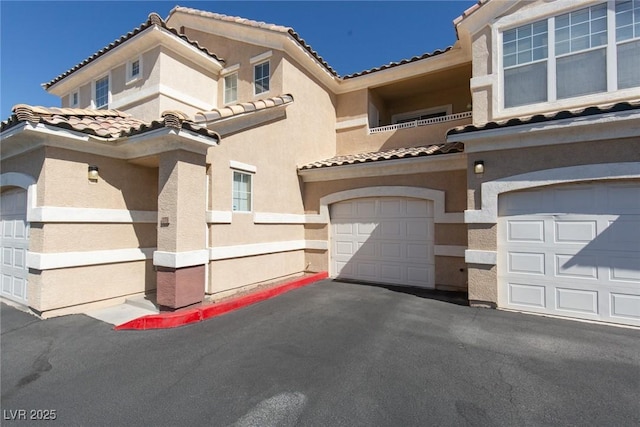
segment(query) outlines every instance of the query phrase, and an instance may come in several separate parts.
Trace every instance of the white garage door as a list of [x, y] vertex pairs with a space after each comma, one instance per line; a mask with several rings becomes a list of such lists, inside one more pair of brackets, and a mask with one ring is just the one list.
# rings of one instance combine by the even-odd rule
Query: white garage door
[[346, 201], [332, 205], [330, 211], [332, 227], [331, 253], [332, 273], [334, 277], [382, 283], [408, 285], [429, 288], [434, 288], [433, 215], [433, 202], [417, 199], [384, 197], [382, 198], [365, 198]]
[[2, 282], [1, 295], [7, 298], [22, 304], [27, 304], [27, 277], [26, 256], [28, 247], [29, 231], [26, 220], [27, 192], [22, 189], [14, 189], [2, 193], [0, 197], [0, 218], [2, 234], [1, 252], [2, 250]]
[[640, 326], [640, 184], [636, 182], [591, 184], [551, 187], [540, 190], [511, 193], [500, 197], [498, 278], [500, 291], [499, 305], [506, 308]]

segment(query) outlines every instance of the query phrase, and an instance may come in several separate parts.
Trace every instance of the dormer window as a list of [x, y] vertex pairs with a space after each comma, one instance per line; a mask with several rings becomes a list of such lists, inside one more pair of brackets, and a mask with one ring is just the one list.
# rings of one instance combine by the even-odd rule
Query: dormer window
[[132, 60], [127, 63], [127, 83], [130, 83], [140, 78], [142, 74], [142, 61], [140, 57]]
[[237, 101], [238, 97], [238, 76], [237, 72], [231, 74], [224, 77], [224, 104], [232, 103]]
[[270, 87], [270, 63], [269, 59], [272, 55], [272, 51], [268, 51], [255, 57], [250, 58], [250, 62], [254, 67], [254, 96], [268, 92]]

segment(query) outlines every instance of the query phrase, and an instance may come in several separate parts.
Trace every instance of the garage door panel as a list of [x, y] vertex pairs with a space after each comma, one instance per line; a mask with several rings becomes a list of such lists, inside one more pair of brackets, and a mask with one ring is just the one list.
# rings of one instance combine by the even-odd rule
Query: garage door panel
[[546, 289], [543, 285], [538, 285], [519, 283], [507, 283], [508, 291], [508, 300], [510, 305], [516, 305], [541, 308], [546, 307]]
[[376, 206], [375, 201], [368, 200], [366, 201], [357, 201], [355, 207], [355, 214], [359, 217], [375, 217], [376, 211]]
[[382, 220], [379, 227], [379, 234], [381, 238], [400, 239], [406, 235], [405, 229], [401, 221], [393, 220]]
[[380, 242], [380, 253], [382, 257], [386, 259], [390, 258], [399, 260], [403, 258], [403, 248], [405, 247], [402, 243], [398, 242]]
[[424, 200], [406, 200], [406, 213], [408, 217], [428, 218], [432, 218], [434, 217], [432, 204]]
[[627, 294], [615, 293], [611, 293], [611, 310], [612, 316], [637, 320], [640, 321], [640, 296]]
[[403, 280], [402, 269], [402, 265], [392, 264], [380, 264], [380, 277], [383, 281], [393, 283], [398, 283]]
[[499, 200], [498, 243], [498, 261], [499, 305], [507, 308], [640, 326], [640, 214], [640, 183], [588, 183], [501, 195]]
[[555, 254], [555, 274], [559, 277], [570, 277], [578, 279], [598, 279], [598, 261], [595, 256], [585, 255], [579, 255], [575, 254], [571, 255], [561, 254]]
[[570, 221], [560, 221], [555, 221], [555, 242], [560, 243], [576, 243], [581, 244], [588, 243], [596, 237], [597, 231], [597, 221], [580, 221], [576, 220]]
[[590, 314], [598, 314], [598, 292], [585, 290], [565, 288], [556, 288], [556, 308], [558, 311], [587, 313]]
[[545, 227], [544, 226], [544, 221], [509, 221], [508, 226], [508, 240], [512, 242], [544, 242], [545, 239], [544, 234]]
[[390, 199], [386, 200], [380, 200], [380, 213], [382, 217], [396, 218], [400, 216], [404, 216], [404, 210], [401, 201], [397, 200]]
[[536, 274], [541, 275], [545, 274], [545, 253], [510, 252], [508, 255], [508, 270], [510, 273], [531, 274]]

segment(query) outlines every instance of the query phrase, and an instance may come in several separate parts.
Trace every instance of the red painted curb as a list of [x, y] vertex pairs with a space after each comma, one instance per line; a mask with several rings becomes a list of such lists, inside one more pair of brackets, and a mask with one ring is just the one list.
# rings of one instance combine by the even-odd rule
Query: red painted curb
[[287, 292], [310, 284], [328, 277], [328, 272], [325, 271], [286, 283], [279, 286], [254, 293], [221, 303], [208, 305], [177, 312], [162, 313], [143, 316], [120, 325], [114, 327], [115, 330], [138, 330], [161, 329], [173, 328], [199, 322], [214, 317], [272, 298]]

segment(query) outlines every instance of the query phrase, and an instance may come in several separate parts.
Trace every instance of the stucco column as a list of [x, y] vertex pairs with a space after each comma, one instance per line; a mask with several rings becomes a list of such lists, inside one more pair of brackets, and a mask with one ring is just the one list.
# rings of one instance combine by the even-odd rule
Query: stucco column
[[208, 253], [206, 249], [205, 225], [206, 221], [206, 159], [204, 154], [198, 154], [181, 150], [176, 150], [160, 154], [159, 178], [157, 250], [154, 254], [154, 262], [157, 272], [157, 303], [162, 306], [175, 309], [202, 302], [204, 295], [206, 263], [208, 263]]

